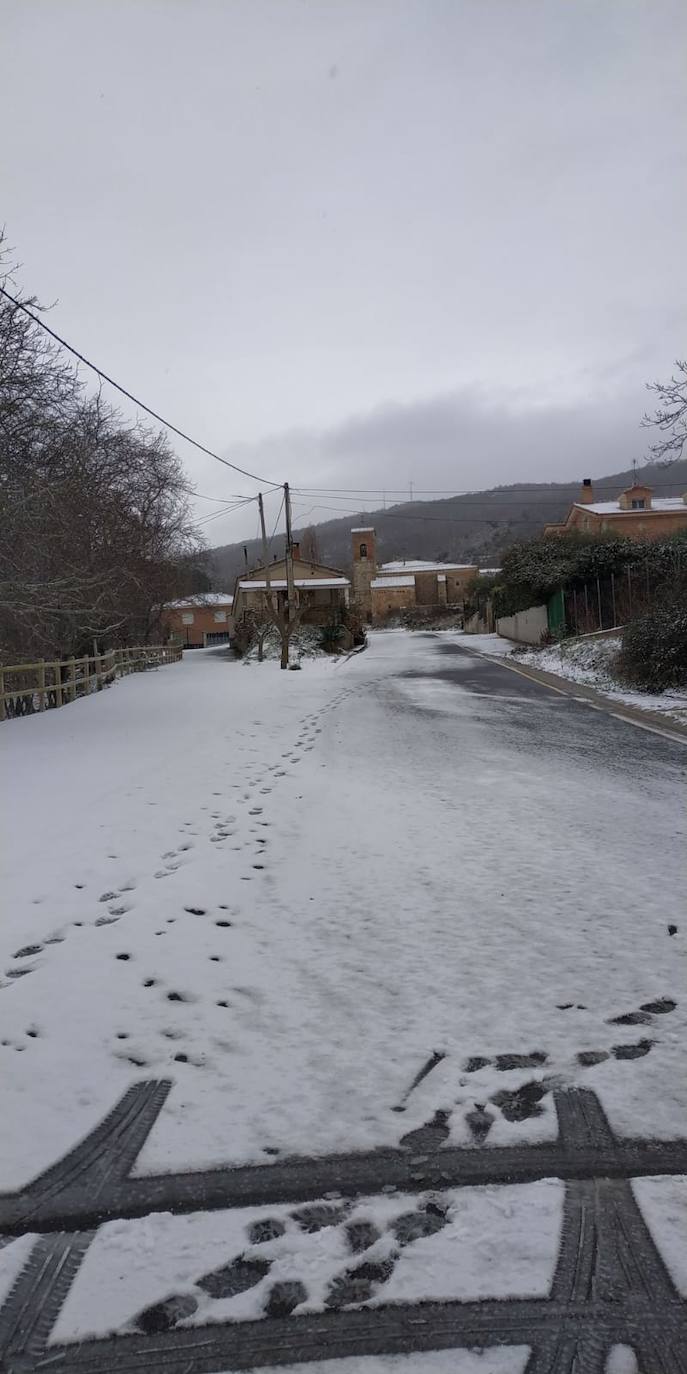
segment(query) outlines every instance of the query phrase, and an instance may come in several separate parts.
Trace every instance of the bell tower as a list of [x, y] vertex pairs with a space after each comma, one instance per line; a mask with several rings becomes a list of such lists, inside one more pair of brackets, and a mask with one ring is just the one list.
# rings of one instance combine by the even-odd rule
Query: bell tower
[[374, 527], [359, 527], [351, 530], [353, 563], [352, 582], [353, 601], [364, 619], [370, 620], [372, 615], [371, 582], [377, 571], [376, 552], [376, 533]]

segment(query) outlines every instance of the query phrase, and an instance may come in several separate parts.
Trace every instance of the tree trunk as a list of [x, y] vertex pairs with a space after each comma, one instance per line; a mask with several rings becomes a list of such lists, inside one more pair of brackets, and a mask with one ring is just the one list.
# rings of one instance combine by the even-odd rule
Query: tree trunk
[[288, 669], [289, 663], [289, 637], [285, 634], [282, 635], [281, 656], [280, 665], [281, 669]]

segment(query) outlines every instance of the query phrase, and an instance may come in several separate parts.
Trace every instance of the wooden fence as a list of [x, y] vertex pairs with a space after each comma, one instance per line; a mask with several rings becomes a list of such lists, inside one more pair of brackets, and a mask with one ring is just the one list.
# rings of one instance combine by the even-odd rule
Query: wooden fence
[[175, 645], [148, 645], [111, 650], [105, 654], [71, 658], [67, 660], [0, 667], [0, 720], [11, 719], [59, 707], [108, 686], [118, 677], [179, 661], [182, 657], [182, 647]]

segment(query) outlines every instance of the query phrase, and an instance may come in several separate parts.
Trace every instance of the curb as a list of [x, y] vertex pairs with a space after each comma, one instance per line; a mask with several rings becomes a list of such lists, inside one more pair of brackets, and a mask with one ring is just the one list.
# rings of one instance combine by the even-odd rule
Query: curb
[[682, 744], [687, 744], [687, 726], [675, 721], [668, 720], [660, 713], [628, 705], [595, 689], [559, 676], [548, 671], [513, 663], [505, 656], [495, 656], [470, 648], [469, 652], [500, 665], [560, 694], [565, 695], [635, 726]]

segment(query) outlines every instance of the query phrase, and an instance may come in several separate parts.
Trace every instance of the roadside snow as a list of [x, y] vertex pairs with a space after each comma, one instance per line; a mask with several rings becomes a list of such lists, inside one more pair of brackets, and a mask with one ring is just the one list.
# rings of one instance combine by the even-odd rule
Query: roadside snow
[[670, 691], [660, 694], [631, 691], [621, 685], [614, 673], [613, 662], [621, 647], [620, 637], [610, 637], [605, 639], [584, 639], [569, 641], [542, 649], [517, 649], [517, 661], [530, 665], [593, 688], [617, 700], [644, 710], [661, 713], [687, 724], [687, 691]]
[[[274, 663], [242, 665], [218, 649], [189, 653], [182, 663], [136, 677], [70, 707], [0, 726], [8, 786], [4, 789], [5, 888], [0, 946], [0, 1061], [3, 1077], [2, 1187], [19, 1186], [71, 1148], [136, 1080], [170, 1076], [175, 1085], [136, 1165], [138, 1173], [272, 1158], [272, 1153], [316, 1153], [390, 1145], [444, 1109], [451, 1142], [471, 1143], [468, 1115], [480, 1101], [494, 1116], [487, 1145], [550, 1138], [557, 1134], [550, 1087], [582, 1082], [596, 1089], [620, 1133], [684, 1135], [684, 848], [679, 747], [563, 698], [498, 682], [491, 696], [476, 678], [481, 666], [461, 637], [390, 631], [370, 636], [370, 649], [347, 660], [305, 659], [300, 673], [282, 673]], [[524, 1121], [503, 1111], [498, 1098], [542, 1078], [547, 1094]], [[642, 1025], [611, 1024], [611, 1019], [666, 996], [676, 1007]], [[446, 1056], [411, 1093], [408, 1086], [435, 1050]], [[535, 1055], [531, 1067], [509, 1068], [500, 1055]], [[588, 1050], [608, 1057], [589, 1068], [577, 1056]], [[615, 1055], [648, 1040], [636, 1059]]]
[[492, 656], [501, 657], [509, 655], [519, 647], [516, 642], [494, 633], [490, 634], [478, 634], [466, 633], [462, 636], [466, 649], [471, 648], [479, 652]]

